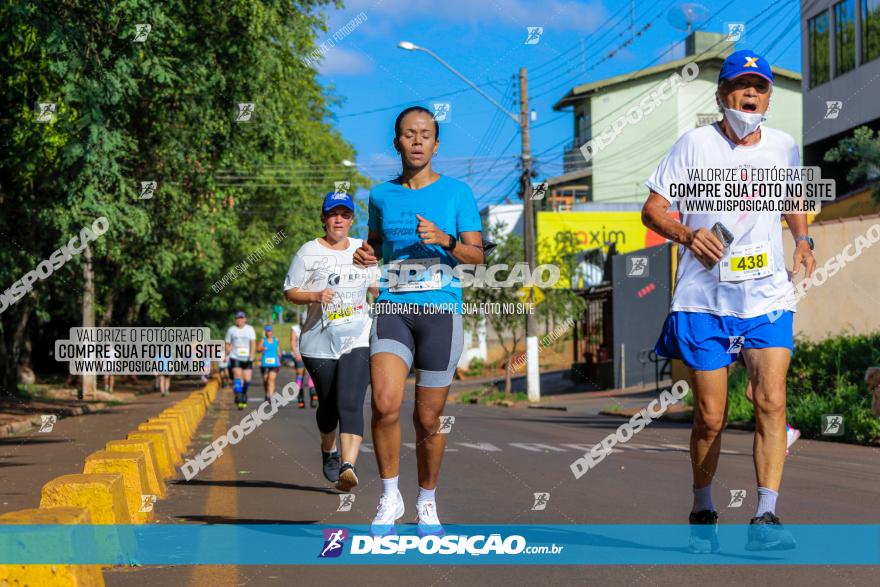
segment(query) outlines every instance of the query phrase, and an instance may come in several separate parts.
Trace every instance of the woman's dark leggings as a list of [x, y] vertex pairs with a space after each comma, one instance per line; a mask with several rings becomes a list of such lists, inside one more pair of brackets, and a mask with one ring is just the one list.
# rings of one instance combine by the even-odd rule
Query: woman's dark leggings
[[314, 382], [319, 398], [319, 403], [316, 413], [318, 428], [321, 433], [327, 434], [334, 431], [338, 424], [340, 433], [348, 433], [363, 437], [364, 429], [363, 404], [370, 376], [369, 363], [369, 349], [365, 347], [353, 349], [338, 359], [330, 359], [303, 357], [306, 368]]

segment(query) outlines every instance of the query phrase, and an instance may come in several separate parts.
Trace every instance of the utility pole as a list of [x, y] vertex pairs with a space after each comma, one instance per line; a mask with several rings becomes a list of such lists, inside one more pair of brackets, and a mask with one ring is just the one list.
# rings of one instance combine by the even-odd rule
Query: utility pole
[[[535, 266], [535, 249], [534, 245], [535, 229], [534, 206], [532, 196], [531, 157], [530, 152], [530, 129], [527, 70], [523, 66], [519, 73], [520, 119], [522, 147], [521, 161], [522, 165], [522, 174], [521, 189], [523, 204], [523, 217], [525, 258], [529, 271], [532, 276]], [[526, 350], [527, 384], [528, 398], [530, 402], [540, 402], [540, 377], [538, 359], [538, 350], [536, 320], [532, 313], [527, 313], [526, 318]], [[532, 307], [534, 289], [530, 286], [529, 291], [528, 304]]]

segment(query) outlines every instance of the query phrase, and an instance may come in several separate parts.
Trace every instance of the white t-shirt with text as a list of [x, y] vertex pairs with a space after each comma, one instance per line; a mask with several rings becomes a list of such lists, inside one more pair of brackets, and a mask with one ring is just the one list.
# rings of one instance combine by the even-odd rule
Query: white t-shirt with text
[[250, 340], [256, 340], [256, 335], [252, 326], [247, 324], [243, 327], [231, 326], [227, 331], [225, 341], [231, 344], [231, 351], [228, 358], [244, 361], [251, 360], [250, 349]]
[[[679, 246], [678, 264], [671, 311], [703, 312], [721, 316], [748, 318], [763, 315], [775, 310], [796, 310], [791, 293], [793, 289], [784, 258], [781, 213], [733, 213], [687, 214], [682, 212], [681, 222], [692, 229], [704, 228], [710, 230], [716, 222], [721, 222], [734, 236], [732, 247], [747, 245], [764, 246], [769, 253], [767, 265], [772, 271], [769, 275], [742, 281], [722, 281], [719, 262], [712, 270], [707, 270], [687, 248]], [[673, 203], [667, 188], [674, 182], [688, 182], [687, 169], [758, 167], [796, 167], [800, 165], [799, 147], [791, 136], [781, 131], [761, 126], [761, 141], [755, 146], [737, 146], [724, 136], [716, 123], [691, 130], [681, 136], [662, 160], [646, 184], [649, 189]]]
[[376, 267], [358, 267], [353, 264], [353, 254], [362, 244], [362, 239], [348, 238], [348, 248], [344, 250], [331, 249], [316, 239], [305, 243], [293, 258], [284, 285], [285, 291], [294, 288], [309, 292], [322, 291], [328, 288], [333, 289], [333, 298], [330, 304], [324, 305], [317, 303], [309, 304], [307, 313], [298, 342], [300, 354], [305, 357], [337, 359], [343, 354], [354, 348], [368, 347], [371, 322], [366, 296], [369, 285], [378, 279], [379, 273]]

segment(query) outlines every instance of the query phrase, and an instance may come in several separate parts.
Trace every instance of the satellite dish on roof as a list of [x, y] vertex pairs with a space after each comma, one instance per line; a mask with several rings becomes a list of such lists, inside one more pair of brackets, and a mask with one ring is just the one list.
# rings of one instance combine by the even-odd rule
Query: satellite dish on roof
[[674, 28], [681, 30], [686, 31], [688, 35], [693, 32], [694, 26], [700, 26], [707, 22], [711, 16], [709, 10], [704, 6], [698, 3], [689, 2], [685, 2], [676, 5], [667, 12], [667, 19]]

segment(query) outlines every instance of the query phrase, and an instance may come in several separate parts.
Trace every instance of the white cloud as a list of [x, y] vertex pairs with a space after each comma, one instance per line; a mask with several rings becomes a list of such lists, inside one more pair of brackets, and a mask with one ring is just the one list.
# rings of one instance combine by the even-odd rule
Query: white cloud
[[[604, 23], [609, 15], [600, 1], [578, 2], [567, 0], [543, 0], [539, 2], [527, 0], [446, 0], [439, 2], [432, 0], [348, 0], [345, 11], [331, 15], [331, 28], [345, 23], [355, 14], [363, 11], [368, 18], [380, 17], [384, 20], [392, 20], [400, 24], [412, 24], [413, 20], [434, 20], [460, 24], [489, 24], [493, 27], [522, 28], [529, 26], [545, 26], [545, 33], [554, 30], [574, 30], [585, 34], [595, 30]], [[419, 29], [410, 30], [411, 36], [418, 36]]]
[[373, 67], [370, 59], [361, 52], [357, 51], [350, 51], [337, 46], [332, 48], [327, 52], [319, 66], [320, 75], [358, 75], [368, 73], [372, 71]]

